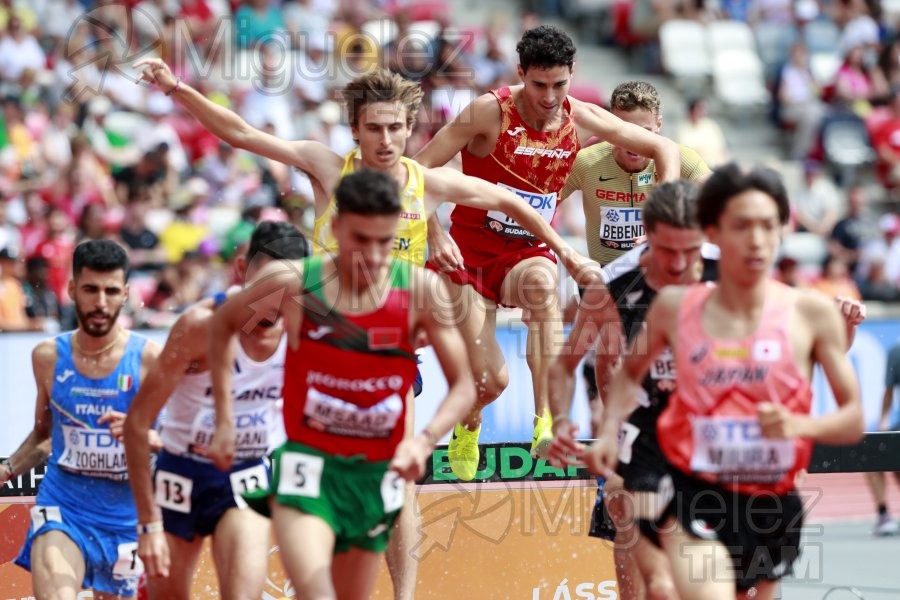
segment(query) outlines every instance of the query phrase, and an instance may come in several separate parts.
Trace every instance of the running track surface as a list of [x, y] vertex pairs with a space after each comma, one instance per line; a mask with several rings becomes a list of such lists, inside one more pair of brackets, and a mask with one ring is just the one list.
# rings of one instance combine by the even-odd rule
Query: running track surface
[[[836, 473], [834, 474], [812, 474], [807, 476], [801, 488], [807, 498], [808, 506], [807, 522], [826, 522], [838, 520], [850, 520], [869, 519], [874, 523], [876, 510], [865, 475], [861, 473]], [[900, 488], [894, 476], [889, 474], [887, 478], [887, 503], [894, 517], [900, 517]]]

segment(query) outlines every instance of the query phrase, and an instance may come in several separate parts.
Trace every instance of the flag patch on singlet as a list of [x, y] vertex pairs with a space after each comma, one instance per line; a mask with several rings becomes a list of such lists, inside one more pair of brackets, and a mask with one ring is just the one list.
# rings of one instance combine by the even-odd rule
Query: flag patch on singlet
[[782, 356], [782, 347], [780, 341], [776, 340], [758, 340], [754, 343], [753, 350], [753, 359], [757, 361], [765, 361], [770, 362], [779, 361]]
[[398, 348], [402, 342], [402, 337], [400, 328], [394, 327], [387, 327], [385, 328], [372, 328], [368, 330], [368, 345], [370, 349], [374, 350]]
[[117, 381], [117, 388], [122, 392], [127, 392], [131, 390], [133, 386], [133, 376], [125, 374], [119, 374]]

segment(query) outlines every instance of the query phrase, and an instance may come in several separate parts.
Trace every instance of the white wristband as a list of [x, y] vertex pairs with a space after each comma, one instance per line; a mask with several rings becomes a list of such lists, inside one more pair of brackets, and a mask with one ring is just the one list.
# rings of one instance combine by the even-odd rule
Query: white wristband
[[156, 521], [146, 524], [137, 524], [137, 531], [138, 535], [142, 535], [150, 533], [162, 533], [164, 529], [162, 521]]

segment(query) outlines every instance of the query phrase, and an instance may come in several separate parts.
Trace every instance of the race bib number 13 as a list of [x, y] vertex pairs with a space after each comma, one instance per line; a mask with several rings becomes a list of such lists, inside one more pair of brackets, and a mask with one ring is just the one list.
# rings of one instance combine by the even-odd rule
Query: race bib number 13
[[185, 514], [190, 513], [191, 509], [191, 498], [193, 482], [190, 478], [166, 471], [158, 470], [155, 479], [155, 502], [159, 507]]

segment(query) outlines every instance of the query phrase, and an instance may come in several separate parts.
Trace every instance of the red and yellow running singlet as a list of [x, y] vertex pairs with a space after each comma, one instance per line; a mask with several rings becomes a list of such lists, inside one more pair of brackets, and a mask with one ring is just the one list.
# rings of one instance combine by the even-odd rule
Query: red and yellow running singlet
[[[501, 131], [493, 151], [483, 158], [477, 157], [464, 148], [462, 152], [463, 172], [509, 189], [526, 201], [549, 223], [555, 214], [559, 195], [574, 164], [575, 158], [580, 147], [568, 100], [563, 104], [568, 115], [562, 126], [556, 131], [537, 131], [528, 126], [519, 114], [509, 87], [505, 87], [492, 91], [501, 107]], [[465, 255], [465, 243], [460, 243], [466, 234], [477, 234], [478, 252], [501, 254], [515, 251], [520, 248], [533, 246], [539, 241], [511, 218], [500, 211], [487, 211], [456, 205], [451, 215], [451, 233]]]

